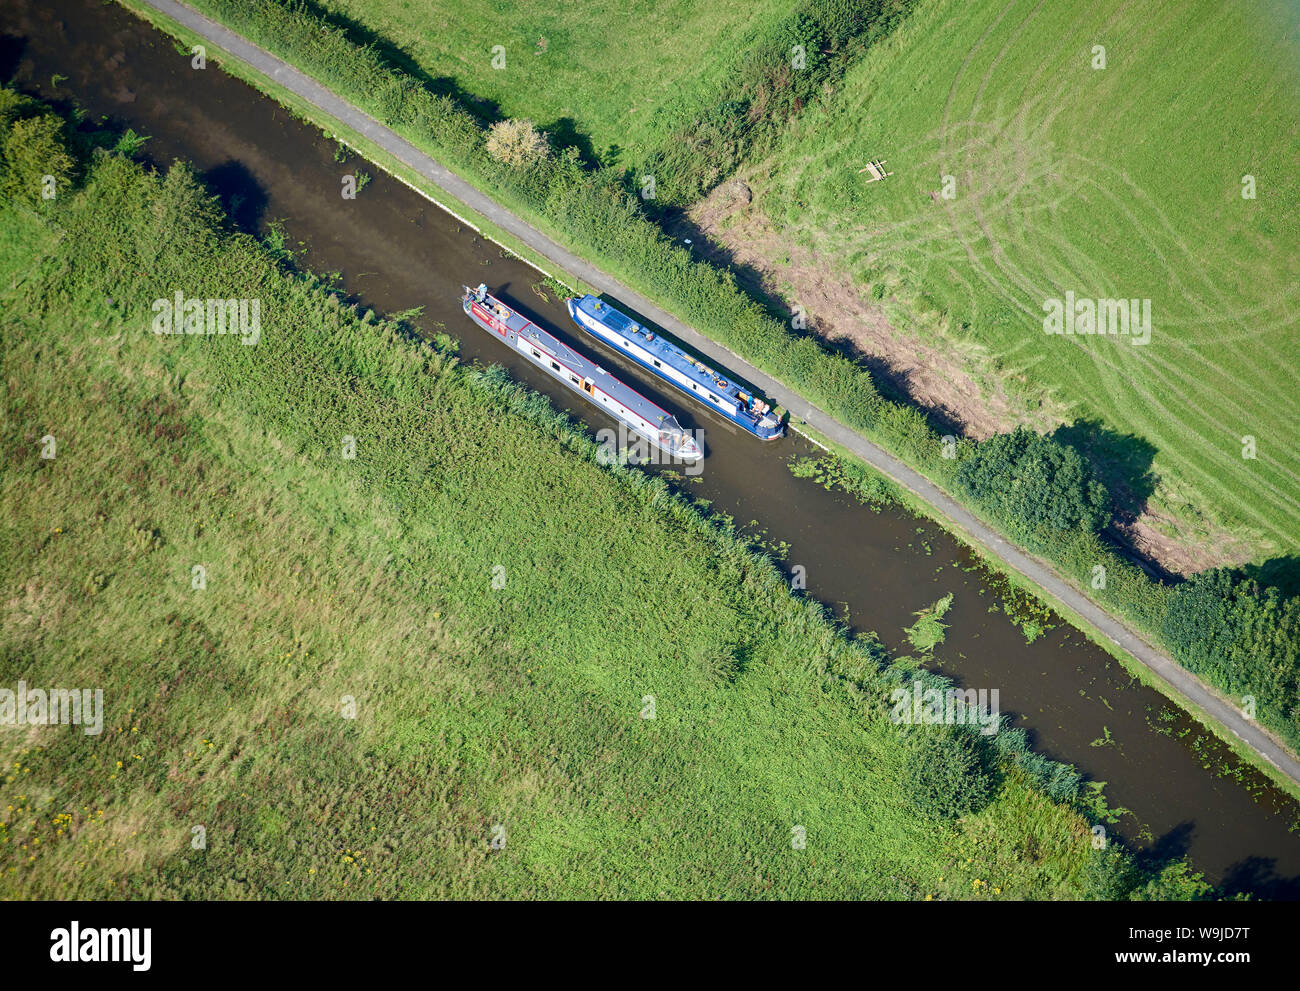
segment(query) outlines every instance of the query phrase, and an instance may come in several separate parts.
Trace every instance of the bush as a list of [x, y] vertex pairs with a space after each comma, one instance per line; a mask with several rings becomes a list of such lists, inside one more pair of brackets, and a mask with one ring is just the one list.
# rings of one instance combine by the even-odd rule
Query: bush
[[13, 120], [0, 137], [0, 166], [3, 170], [0, 180], [0, 197], [34, 206], [42, 202], [46, 183], [52, 180], [54, 194], [61, 192], [72, 177], [75, 161], [68, 149], [64, 134], [64, 122], [55, 115], [45, 114], [40, 116]]
[[1163, 636], [1180, 663], [1234, 695], [1256, 697], [1258, 718], [1269, 725], [1281, 727], [1293, 741], [1300, 735], [1300, 598], [1284, 599], [1276, 588], [1266, 588], [1230, 569], [1216, 569], [1196, 575], [1175, 589], [1162, 627]]
[[1196, 901], [1214, 897], [1215, 892], [1199, 873], [1194, 872], [1185, 861], [1179, 860], [1159, 866], [1141, 864], [1138, 859], [1111, 842], [1101, 850], [1093, 849], [1082, 871], [1082, 899], [1087, 900], [1118, 901]]
[[1001, 520], [1018, 524], [1030, 529], [1048, 528], [1059, 531], [1079, 530], [1094, 533], [1103, 527], [1109, 515], [1109, 495], [1104, 485], [1095, 479], [1091, 468], [1079, 452], [1021, 426], [1012, 433], [996, 435], [978, 444], [958, 468], [954, 479], [979, 505]]
[[976, 735], [962, 728], [955, 729], [939, 725], [910, 727], [903, 735], [905, 746], [903, 786], [916, 810], [930, 818], [946, 820], [976, 812], [987, 804], [993, 793], [993, 779], [985, 763], [986, 752]]
[[508, 119], [492, 124], [486, 142], [486, 150], [493, 159], [516, 168], [529, 168], [549, 156], [549, 146], [545, 134], [537, 131], [531, 121], [524, 119]]

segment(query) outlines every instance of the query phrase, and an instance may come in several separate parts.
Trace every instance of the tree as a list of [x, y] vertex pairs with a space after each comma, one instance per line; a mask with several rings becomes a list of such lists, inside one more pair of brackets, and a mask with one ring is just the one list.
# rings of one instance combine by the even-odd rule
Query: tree
[[996, 435], [976, 445], [972, 453], [962, 461], [956, 473], [956, 481], [984, 508], [1005, 520], [1021, 523], [1031, 529], [1043, 527], [1064, 531], [1072, 530], [1099, 531], [1109, 517], [1109, 495], [1105, 486], [1094, 477], [1091, 467], [1077, 450], [1057, 443], [1021, 426], [1012, 433]]

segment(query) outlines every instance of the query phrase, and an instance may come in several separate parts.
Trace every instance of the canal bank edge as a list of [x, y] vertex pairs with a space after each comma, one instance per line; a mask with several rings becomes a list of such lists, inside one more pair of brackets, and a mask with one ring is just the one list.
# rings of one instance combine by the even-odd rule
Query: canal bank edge
[[587, 288], [581, 279], [498, 226], [447, 190], [426, 178], [373, 141], [349, 127], [233, 54], [143, 0], [118, 0], [119, 6], [186, 45], [203, 42], [207, 48], [206, 56], [228, 74], [259, 90], [299, 119], [323, 131], [331, 138], [384, 171], [483, 237], [526, 263], [545, 277], [554, 279], [582, 293]]
[[[979, 553], [1027, 582], [1082, 631], [1120, 659], [1127, 655], [1151, 676], [1154, 685], [1235, 746], [1247, 746], [1256, 764], [1295, 796], [1300, 788], [1300, 760], [1263, 727], [1244, 718], [1236, 707], [1098, 605], [1044, 561], [1018, 547], [920, 473], [646, 298], [595, 267], [499, 204], [402, 137], [289, 64], [176, 0], [117, 0], [126, 8], [182, 39], [192, 35], [221, 52], [246, 71], [234, 73], [321, 127], [320, 114], [380, 167], [548, 276], [548, 265], [567, 274], [572, 282], [620, 298], [664, 329], [762, 389], [791, 414], [792, 425], [824, 445], [836, 447], [881, 473], [920, 501], [930, 515]], [[453, 203], [451, 207], [425, 187], [427, 182]]]

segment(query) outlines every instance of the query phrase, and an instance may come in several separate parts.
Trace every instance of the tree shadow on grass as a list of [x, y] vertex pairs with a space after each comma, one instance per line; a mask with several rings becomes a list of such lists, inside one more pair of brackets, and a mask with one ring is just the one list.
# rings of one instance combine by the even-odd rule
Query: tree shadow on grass
[[[384, 36], [375, 32], [363, 24], [343, 14], [325, 8], [312, 0], [301, 0], [306, 13], [340, 30], [350, 43], [373, 49], [384, 62], [406, 74], [432, 93], [450, 98], [477, 120], [482, 127], [502, 119], [499, 106], [496, 102], [463, 89], [455, 79], [445, 76], [434, 76], [425, 71], [415, 59]], [[484, 58], [490, 57], [485, 49]]]
[[1240, 570], [1247, 577], [1253, 579], [1263, 586], [1276, 587], [1283, 596], [1288, 598], [1300, 596], [1300, 556], [1290, 555], [1270, 559], [1260, 564], [1246, 564]]
[[1146, 439], [1114, 430], [1097, 420], [1082, 419], [1057, 428], [1050, 436], [1054, 441], [1077, 451], [1091, 464], [1098, 477], [1107, 487], [1117, 515], [1124, 521], [1132, 521], [1142, 514], [1159, 480], [1152, 467], [1157, 449]]
[[538, 125], [539, 129], [547, 134], [553, 146], [561, 149], [571, 147], [576, 148], [581, 162], [587, 169], [597, 169], [601, 167], [601, 163], [592, 145], [589, 136], [578, 130], [576, 121], [571, 117], [566, 116], [546, 125]]

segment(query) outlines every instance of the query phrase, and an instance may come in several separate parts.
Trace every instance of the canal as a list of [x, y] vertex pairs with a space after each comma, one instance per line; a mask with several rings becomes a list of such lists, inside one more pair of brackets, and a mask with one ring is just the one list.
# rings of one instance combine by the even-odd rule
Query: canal
[[[1042, 754], [1072, 763], [1092, 782], [1104, 782], [1105, 802], [1118, 812], [1110, 829], [1133, 847], [1161, 858], [1185, 855], [1214, 882], [1263, 897], [1300, 899], [1300, 806], [1157, 692], [1138, 683], [1113, 658], [1061, 621], [1031, 643], [1000, 606], [1003, 584], [939, 526], [896, 509], [873, 510], [788, 471], [791, 459], [821, 452], [797, 434], [766, 445], [672, 393], [615, 353], [576, 332], [553, 292], [535, 289], [542, 276], [404, 185], [352, 154], [341, 162], [336, 142], [213, 65], [197, 71], [175, 43], [120, 7], [86, 0], [7, 0], [0, 14], [0, 78], [67, 111], [80, 107], [86, 122], [150, 136], [140, 156], [160, 169], [179, 158], [194, 164], [242, 228], [263, 233], [277, 224], [303, 268], [340, 274], [339, 288], [352, 300], [386, 314], [423, 307], [418, 323], [426, 334], [446, 331], [459, 339], [465, 360], [500, 364], [594, 430], [613, 423], [468, 321], [459, 306], [459, 286], [481, 282], [569, 344], [603, 363], [691, 427], [703, 428], [709, 453], [701, 476], [674, 482], [783, 551], [786, 568], [802, 567], [808, 591], [855, 631], [872, 630], [899, 655], [911, 651], [903, 632], [918, 611], [953, 592], [947, 641], [936, 650], [933, 666], [963, 687], [999, 689], [1001, 705]], [[342, 175], [363, 170], [373, 177], [353, 201], [340, 196]]]

